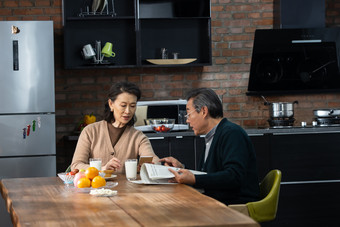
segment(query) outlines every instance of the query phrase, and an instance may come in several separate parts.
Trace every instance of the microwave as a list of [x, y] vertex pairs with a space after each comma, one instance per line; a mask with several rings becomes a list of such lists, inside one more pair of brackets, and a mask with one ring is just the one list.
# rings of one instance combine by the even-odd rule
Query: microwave
[[137, 102], [137, 107], [135, 115], [136, 116], [135, 127], [137, 129], [144, 132], [152, 131], [151, 126], [147, 124], [147, 119], [154, 118], [166, 118], [175, 119], [175, 123], [173, 131], [182, 131], [190, 129], [186, 121], [185, 117], [186, 113], [186, 107], [187, 101], [181, 99], [179, 100], [174, 100], [152, 101], [141, 101]]

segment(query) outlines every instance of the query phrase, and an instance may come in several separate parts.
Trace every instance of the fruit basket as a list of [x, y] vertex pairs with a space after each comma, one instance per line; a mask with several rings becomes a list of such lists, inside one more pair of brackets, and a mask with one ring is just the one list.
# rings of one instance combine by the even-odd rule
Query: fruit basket
[[57, 174], [60, 179], [63, 180], [64, 183], [67, 184], [72, 184], [75, 176], [73, 175], [67, 175], [67, 173], [59, 173]]
[[169, 132], [173, 129], [175, 121], [175, 119], [161, 118], [163, 119], [148, 119], [148, 120], [153, 131], [157, 133], [165, 133]]

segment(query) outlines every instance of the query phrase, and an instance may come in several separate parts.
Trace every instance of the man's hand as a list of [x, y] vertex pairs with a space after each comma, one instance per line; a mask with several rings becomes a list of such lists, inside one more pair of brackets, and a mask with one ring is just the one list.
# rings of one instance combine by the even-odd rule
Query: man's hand
[[182, 170], [176, 171], [174, 170], [169, 168], [169, 171], [173, 173], [176, 176], [172, 179], [168, 181], [171, 183], [178, 183], [190, 185], [194, 185], [195, 183], [195, 175], [191, 172], [190, 171], [185, 169], [180, 169]]
[[167, 166], [171, 166], [180, 168], [184, 168], [183, 164], [181, 163], [176, 159], [172, 157], [166, 157], [161, 159], [160, 158], [159, 162], [165, 162], [164, 165]]

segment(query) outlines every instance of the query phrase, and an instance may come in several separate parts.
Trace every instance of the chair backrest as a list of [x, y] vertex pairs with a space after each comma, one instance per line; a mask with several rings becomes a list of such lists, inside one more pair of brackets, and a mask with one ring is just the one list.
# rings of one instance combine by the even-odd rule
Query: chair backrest
[[277, 210], [279, 197], [281, 178], [281, 170], [271, 170], [265, 177], [260, 184], [260, 200], [255, 202], [251, 202], [247, 203], [249, 214], [254, 220], [258, 222], [262, 222], [269, 221], [275, 219]]

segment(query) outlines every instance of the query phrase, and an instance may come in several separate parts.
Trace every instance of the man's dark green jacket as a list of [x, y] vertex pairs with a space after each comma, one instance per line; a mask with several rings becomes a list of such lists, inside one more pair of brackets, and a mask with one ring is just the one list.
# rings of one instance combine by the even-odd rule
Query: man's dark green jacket
[[258, 200], [259, 196], [259, 186], [256, 161], [256, 156], [252, 142], [246, 132], [239, 126], [231, 122], [224, 118], [219, 124], [216, 129], [206, 162], [204, 164], [204, 153], [202, 154], [199, 169], [199, 170], [209, 173], [205, 175], [196, 175], [196, 182], [194, 187], [204, 189], [204, 194], [214, 198], [226, 204], [236, 204], [245, 203]]

